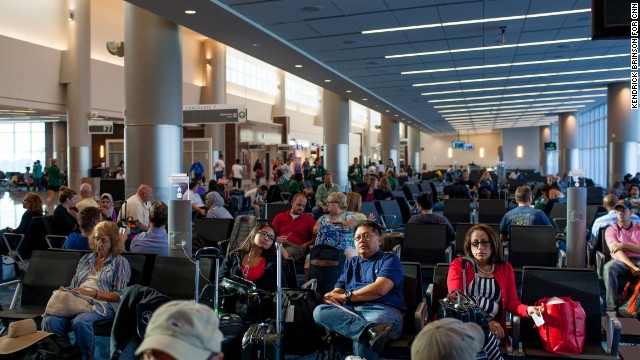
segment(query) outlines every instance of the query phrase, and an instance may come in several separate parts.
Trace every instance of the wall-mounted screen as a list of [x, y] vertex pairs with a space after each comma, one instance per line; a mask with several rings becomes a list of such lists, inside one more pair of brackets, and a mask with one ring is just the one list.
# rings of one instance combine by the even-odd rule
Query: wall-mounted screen
[[546, 151], [553, 151], [557, 150], [557, 143], [555, 142], [545, 142], [544, 145]]
[[476, 148], [474, 148], [474, 144], [470, 143], [466, 143], [465, 145], [464, 143], [464, 150], [467, 151], [472, 151]]
[[451, 144], [452, 149], [464, 149], [465, 142], [464, 141], [456, 140], [457, 141], [452, 141], [452, 146]]

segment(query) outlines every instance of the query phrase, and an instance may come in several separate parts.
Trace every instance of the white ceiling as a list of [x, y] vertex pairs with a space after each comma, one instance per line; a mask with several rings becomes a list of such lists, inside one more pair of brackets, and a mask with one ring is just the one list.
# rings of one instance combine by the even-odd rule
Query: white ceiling
[[[606, 101], [606, 84], [614, 79], [629, 78], [629, 56], [565, 61], [571, 59], [630, 53], [628, 40], [573, 41], [565, 43], [449, 53], [450, 50], [502, 45], [501, 27], [506, 27], [504, 45], [571, 39], [583, 39], [591, 36], [591, 12], [448, 26], [367, 34], [361, 32], [375, 29], [535, 14], [591, 8], [591, 0], [251, 0], [127, 0], [132, 3], [362, 104], [426, 131], [444, 133], [458, 130], [463, 133], [481, 132], [508, 127], [541, 125], [556, 121], [558, 112], [585, 109]], [[467, 67], [542, 61], [557, 62], [463, 70], [459, 68]], [[390, 55], [444, 50], [441, 54], [395, 58], [384, 58]], [[460, 80], [496, 78], [517, 77], [490, 81], [459, 83]], [[439, 69], [452, 70], [405, 75], [401, 72]], [[449, 91], [459, 91], [455, 93], [420, 95]], [[184, 10], [196, 10], [196, 14], [186, 15]], [[521, 93], [540, 93], [544, 94], [516, 96]], [[430, 86], [413, 85], [452, 82]], [[544, 76], [522, 77], [532, 74], [548, 74]], [[581, 81], [577, 84], [560, 84]], [[603, 71], [617, 68], [627, 69]]]

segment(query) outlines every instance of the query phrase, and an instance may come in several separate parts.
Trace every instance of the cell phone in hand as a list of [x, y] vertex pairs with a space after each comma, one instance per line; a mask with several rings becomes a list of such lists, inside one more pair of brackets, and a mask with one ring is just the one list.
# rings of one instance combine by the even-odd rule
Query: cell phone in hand
[[119, 229], [119, 233], [121, 234], [125, 234], [127, 233], [127, 229], [124, 227], [120, 227]]

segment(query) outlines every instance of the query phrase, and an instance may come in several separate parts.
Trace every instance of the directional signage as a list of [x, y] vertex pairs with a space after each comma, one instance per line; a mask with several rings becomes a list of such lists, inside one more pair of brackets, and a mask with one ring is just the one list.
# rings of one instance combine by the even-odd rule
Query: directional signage
[[113, 134], [113, 122], [111, 121], [95, 120], [89, 120], [88, 123], [88, 130], [89, 134]]
[[183, 108], [183, 124], [211, 124], [234, 123], [245, 123], [247, 119], [247, 110], [245, 106], [241, 105], [211, 104], [202, 104], [198, 105], [185, 105]]

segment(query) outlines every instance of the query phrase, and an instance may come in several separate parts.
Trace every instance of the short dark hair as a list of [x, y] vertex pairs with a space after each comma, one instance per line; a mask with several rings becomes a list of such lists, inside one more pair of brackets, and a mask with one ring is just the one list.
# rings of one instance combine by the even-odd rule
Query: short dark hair
[[527, 202], [531, 200], [532, 192], [530, 187], [525, 185], [524, 185], [517, 188], [515, 194], [515, 199], [518, 203], [518, 201], [523, 202]]
[[367, 227], [373, 230], [379, 236], [381, 236], [382, 232], [380, 225], [372, 221], [362, 221], [360, 222], [355, 226], [354, 233], [361, 227]]
[[156, 227], [162, 227], [166, 225], [168, 220], [168, 208], [166, 204], [162, 202], [154, 202], [151, 206], [149, 210], [149, 214], [150, 220]]
[[429, 193], [423, 192], [418, 196], [416, 200], [421, 208], [427, 210], [431, 210], [433, 207], [433, 202]]
[[99, 208], [91, 206], [87, 206], [80, 211], [78, 221], [80, 228], [83, 232], [92, 232], [96, 224], [102, 220], [102, 213]]
[[263, 185], [259, 187], [259, 189], [264, 191], [268, 191], [269, 188], [267, 187], [269, 186]]
[[194, 181], [191, 181], [189, 184], [189, 189], [193, 189], [197, 187], [198, 183]]

